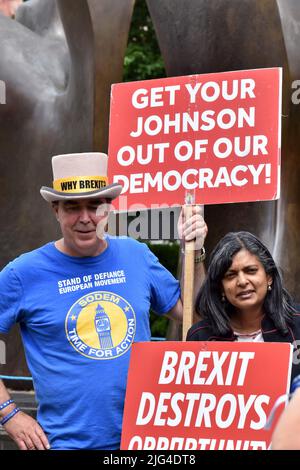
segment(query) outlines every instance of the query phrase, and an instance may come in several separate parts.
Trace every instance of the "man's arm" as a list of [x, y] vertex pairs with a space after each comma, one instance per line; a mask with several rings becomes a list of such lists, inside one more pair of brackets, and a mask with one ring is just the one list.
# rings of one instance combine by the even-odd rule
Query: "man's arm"
[[279, 419], [279, 420], [272, 437], [272, 450], [300, 450], [300, 387], [295, 391], [291, 400]]
[[[42, 429], [34, 419], [21, 411], [19, 411], [3, 426], [8, 435], [16, 442], [20, 450], [42, 450], [49, 449], [50, 447], [48, 440]], [[3, 382], [0, 379], [0, 406], [11, 399], [11, 398]], [[0, 410], [0, 422], [11, 413], [16, 407], [15, 402]]]
[[[200, 206], [193, 206], [192, 211], [192, 216], [189, 220], [185, 221], [184, 216], [184, 207], [182, 210], [179, 218], [178, 227], [178, 232], [181, 239], [181, 246], [184, 247], [185, 241], [190, 241], [195, 240], [195, 261], [201, 257], [205, 239], [208, 231], [207, 226], [202, 216], [202, 211]], [[181, 263], [181, 274], [180, 278], [181, 292], [181, 297], [174, 306], [167, 314], [167, 317], [178, 322], [182, 322], [183, 316], [183, 304], [182, 304], [184, 280], [184, 253], [181, 253], [182, 258]], [[195, 299], [205, 277], [205, 267], [203, 261], [195, 262], [194, 281], [194, 297]], [[195, 322], [201, 320], [194, 309], [193, 320]]]

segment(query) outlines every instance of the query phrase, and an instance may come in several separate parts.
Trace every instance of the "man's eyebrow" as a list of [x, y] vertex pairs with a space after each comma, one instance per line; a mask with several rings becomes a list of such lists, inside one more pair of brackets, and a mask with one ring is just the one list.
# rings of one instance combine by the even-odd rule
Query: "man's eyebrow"
[[93, 199], [95, 200], [91, 200], [89, 203], [89, 205], [95, 205], [93, 206], [97, 205], [98, 206], [108, 204], [106, 200], [100, 199]]
[[68, 200], [66, 201], [64, 201], [63, 204], [65, 206], [71, 205], [73, 206], [78, 204], [78, 201]]

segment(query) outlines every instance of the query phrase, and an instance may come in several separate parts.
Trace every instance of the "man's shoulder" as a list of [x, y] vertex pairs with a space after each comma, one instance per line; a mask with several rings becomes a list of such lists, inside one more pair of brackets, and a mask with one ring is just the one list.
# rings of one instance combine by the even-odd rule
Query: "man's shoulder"
[[144, 243], [127, 236], [117, 236], [107, 235], [107, 240], [113, 244], [118, 246], [121, 248], [131, 249], [138, 250], [142, 252], [149, 249], [145, 243]]
[[52, 245], [48, 243], [48, 244], [42, 246], [28, 252], [23, 253], [10, 262], [8, 266], [14, 269], [22, 268], [23, 267], [32, 266], [32, 263], [38, 258], [44, 255], [49, 249], [49, 245]]

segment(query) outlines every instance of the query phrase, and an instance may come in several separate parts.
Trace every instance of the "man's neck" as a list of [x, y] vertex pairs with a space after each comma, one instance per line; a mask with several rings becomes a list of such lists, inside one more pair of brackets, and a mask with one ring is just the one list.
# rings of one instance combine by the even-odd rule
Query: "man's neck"
[[93, 247], [89, 250], [85, 249], [86, 250], [80, 250], [79, 248], [75, 247], [71, 247], [66, 244], [64, 238], [61, 238], [55, 242], [55, 246], [58, 250], [59, 251], [67, 255], [80, 258], [81, 257], [92, 257], [97, 256], [104, 252], [107, 248], [108, 244], [106, 240], [104, 239], [99, 239], [99, 243], [97, 247]]

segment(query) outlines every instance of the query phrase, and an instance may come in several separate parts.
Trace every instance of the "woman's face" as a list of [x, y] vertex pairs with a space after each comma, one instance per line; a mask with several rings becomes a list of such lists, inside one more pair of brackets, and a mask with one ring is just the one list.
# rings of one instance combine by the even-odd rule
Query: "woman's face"
[[228, 302], [234, 306], [237, 310], [241, 311], [257, 310], [262, 309], [263, 302], [268, 291], [268, 285], [272, 285], [272, 277], [267, 275], [263, 266], [257, 257], [245, 249], [242, 249], [234, 256], [231, 265], [225, 274], [222, 280], [223, 291]]

